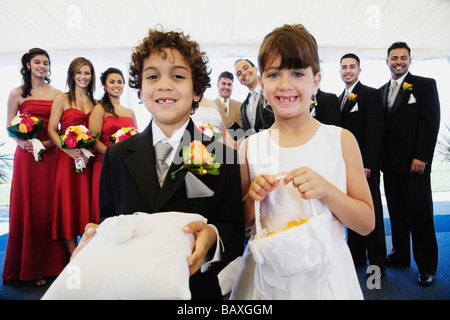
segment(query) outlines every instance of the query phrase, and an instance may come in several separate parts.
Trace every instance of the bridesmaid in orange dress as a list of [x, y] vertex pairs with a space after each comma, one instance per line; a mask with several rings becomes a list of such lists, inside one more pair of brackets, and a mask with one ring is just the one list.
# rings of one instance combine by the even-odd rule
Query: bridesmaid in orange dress
[[97, 152], [94, 164], [92, 178], [92, 211], [95, 217], [97, 223], [100, 219], [99, 204], [99, 189], [100, 177], [103, 154], [106, 148], [113, 144], [109, 139], [111, 135], [115, 133], [123, 127], [133, 127], [137, 129], [135, 115], [132, 109], [124, 107], [120, 102], [120, 97], [123, 92], [125, 81], [121, 70], [114, 68], [109, 68], [101, 75], [100, 79], [105, 91], [100, 103], [95, 106], [90, 116], [89, 124], [89, 128], [98, 132], [95, 148]]
[[[85, 156], [80, 149], [62, 149], [60, 137], [70, 125], [83, 125], [88, 127], [89, 117], [96, 102], [93, 96], [95, 85], [95, 72], [92, 63], [85, 58], [80, 57], [73, 60], [70, 65], [68, 71], [67, 84], [69, 91], [56, 97], [53, 104], [48, 129], [49, 137], [60, 150], [56, 170], [56, 181], [53, 211], [53, 239], [65, 239], [70, 253], [72, 253], [77, 244], [77, 237], [83, 234], [85, 225], [90, 222], [96, 222], [91, 211], [91, 182], [93, 159]], [[83, 160], [86, 164], [86, 168], [80, 173], [75, 172], [75, 162]], [[57, 129], [60, 124], [60, 130]]]
[[50, 85], [49, 73], [50, 69], [50, 57], [46, 51], [35, 47], [23, 55], [21, 72], [24, 84], [12, 90], [8, 98], [7, 127], [15, 115], [27, 113], [43, 120], [44, 124], [37, 138], [41, 141], [45, 149], [40, 152], [41, 160], [37, 162], [33, 154], [33, 145], [30, 141], [14, 138], [17, 144], [14, 159], [11, 189], [9, 225], [9, 232], [3, 274], [3, 285], [11, 284], [14, 280], [33, 281], [40, 286], [46, 283], [45, 277], [58, 276], [69, 260], [69, 255], [64, 241], [52, 241], [52, 209], [52, 205], [58, 150], [49, 139], [47, 132], [48, 123], [54, 98], [61, 92]]

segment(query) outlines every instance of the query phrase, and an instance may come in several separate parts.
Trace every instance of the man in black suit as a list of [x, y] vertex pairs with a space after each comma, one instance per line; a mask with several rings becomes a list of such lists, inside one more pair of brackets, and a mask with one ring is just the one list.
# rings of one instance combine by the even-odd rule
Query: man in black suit
[[258, 69], [250, 60], [244, 59], [240, 59], [235, 62], [235, 68], [236, 74], [241, 84], [247, 87], [250, 91], [248, 95], [241, 105], [241, 112], [243, 128], [246, 136], [264, 129], [271, 127], [274, 121], [274, 116], [272, 108], [266, 101], [261, 90], [258, 80]]
[[[170, 211], [176, 211], [201, 214], [208, 220], [208, 224], [198, 221], [190, 223], [185, 231], [195, 235], [194, 251], [188, 259], [192, 299], [222, 299], [217, 275], [221, 269], [243, 252], [244, 228], [239, 165], [237, 159], [237, 152], [221, 143], [204, 136], [198, 131], [190, 117], [191, 109], [197, 108], [203, 94], [210, 82], [205, 61], [195, 42], [188, 39], [181, 33], [150, 30], [149, 35], [134, 51], [130, 68], [130, 86], [139, 90], [140, 96], [145, 106], [152, 115], [152, 120], [144, 131], [108, 148], [104, 154], [101, 176], [99, 198], [101, 220], [116, 215], [138, 212], [152, 213]], [[183, 147], [189, 146], [195, 139], [205, 145], [208, 151], [216, 155], [215, 162], [221, 163], [218, 175], [212, 175], [203, 171], [192, 172], [185, 170], [178, 171], [172, 179], [172, 174], [183, 166]], [[169, 145], [168, 152], [164, 159], [158, 160], [158, 150], [160, 143]], [[159, 167], [159, 163], [169, 167], [166, 174]]]
[[311, 115], [315, 118], [322, 123], [332, 125], [341, 126], [341, 118], [339, 105], [339, 98], [333, 93], [325, 92], [320, 89], [319, 88], [317, 94], [313, 97], [312, 101], [314, 102], [311, 106]]
[[361, 70], [359, 57], [352, 53], [342, 56], [340, 63], [340, 74], [346, 88], [339, 98], [341, 109], [341, 121], [342, 127], [347, 129], [353, 133], [357, 140], [362, 153], [365, 174], [370, 188], [375, 210], [375, 228], [368, 236], [362, 236], [348, 229], [348, 244], [356, 265], [366, 265], [367, 259], [371, 265], [377, 265], [383, 274], [385, 270], [386, 248], [381, 196], [379, 188], [380, 180], [380, 167], [384, 117], [381, 105], [381, 98], [378, 90], [362, 84], [359, 80]]
[[438, 259], [438, 251], [433, 218], [433, 208], [430, 177], [432, 161], [440, 123], [440, 106], [436, 83], [434, 79], [416, 76], [408, 72], [411, 61], [411, 50], [405, 42], [396, 42], [389, 47], [386, 62], [391, 74], [391, 80], [380, 88], [386, 120], [382, 162], [385, 190], [391, 223], [393, 251], [388, 257], [388, 265], [403, 266], [410, 266], [410, 235], [412, 240], [414, 259], [418, 267], [419, 274], [418, 283], [424, 286], [430, 285], [436, 272]]

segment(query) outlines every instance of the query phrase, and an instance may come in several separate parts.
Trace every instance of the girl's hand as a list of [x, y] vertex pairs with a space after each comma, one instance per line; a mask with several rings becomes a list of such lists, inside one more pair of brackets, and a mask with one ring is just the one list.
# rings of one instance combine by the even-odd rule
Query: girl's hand
[[279, 184], [279, 180], [276, 179], [276, 176], [268, 174], [261, 174], [255, 178], [251, 184], [247, 196], [254, 201], [261, 201], [265, 198], [267, 194], [274, 190]]
[[285, 185], [286, 183], [292, 182], [294, 187], [297, 188], [303, 199], [318, 199], [320, 200], [325, 198], [328, 196], [333, 185], [312, 169], [308, 167], [301, 167], [292, 171], [287, 174], [283, 181]]
[[21, 139], [17, 139], [17, 143], [23, 150], [28, 152], [33, 153], [33, 145], [30, 141]]
[[80, 149], [76, 148], [74, 149], [62, 149], [64, 152], [72, 158], [76, 160], [78, 159], [82, 159], [84, 156], [83, 152]]

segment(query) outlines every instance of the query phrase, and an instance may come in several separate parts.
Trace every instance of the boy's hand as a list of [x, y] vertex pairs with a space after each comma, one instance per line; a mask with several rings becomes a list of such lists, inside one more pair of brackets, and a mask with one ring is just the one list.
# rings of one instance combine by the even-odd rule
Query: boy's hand
[[98, 227], [98, 224], [90, 223], [86, 225], [84, 234], [83, 234], [81, 239], [78, 245], [73, 252], [70, 259], [71, 260], [78, 254], [80, 250], [82, 250], [87, 243], [95, 236], [97, 227]]
[[191, 276], [199, 270], [200, 270], [201, 266], [206, 255], [212, 246], [216, 243], [217, 239], [217, 235], [215, 231], [205, 223], [201, 220], [192, 222], [185, 226], [183, 231], [186, 233], [193, 233], [195, 236], [194, 250], [191, 255], [187, 259], [189, 267], [189, 275]]

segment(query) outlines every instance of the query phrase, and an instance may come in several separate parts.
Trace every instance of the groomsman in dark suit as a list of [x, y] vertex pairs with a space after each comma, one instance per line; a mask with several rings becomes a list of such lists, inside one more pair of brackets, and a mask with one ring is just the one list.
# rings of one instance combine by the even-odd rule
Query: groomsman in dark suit
[[381, 150], [384, 120], [380, 94], [378, 90], [362, 84], [359, 80], [361, 70], [359, 57], [352, 53], [342, 56], [340, 63], [340, 74], [346, 88], [339, 98], [341, 109], [341, 125], [353, 133], [358, 142], [361, 151], [366, 177], [371, 191], [375, 212], [375, 228], [368, 236], [362, 236], [348, 229], [348, 244], [356, 265], [366, 265], [367, 259], [370, 264], [379, 266], [383, 274], [385, 270], [386, 252], [385, 236], [381, 198], [379, 187], [380, 181]]
[[325, 92], [320, 89], [319, 88], [317, 94], [312, 98], [313, 103], [311, 106], [311, 115], [315, 118], [322, 123], [332, 125], [341, 126], [341, 120], [339, 98], [333, 93]]
[[261, 90], [258, 80], [258, 69], [250, 60], [244, 59], [240, 59], [235, 62], [235, 68], [236, 74], [241, 84], [247, 87], [250, 91], [248, 95], [241, 105], [241, 113], [243, 126], [246, 136], [264, 129], [271, 127], [274, 121], [274, 116], [272, 108], [266, 101]]
[[397, 42], [388, 47], [386, 63], [391, 73], [391, 80], [380, 88], [386, 120], [382, 164], [386, 197], [391, 222], [393, 250], [388, 257], [388, 265], [399, 266], [410, 266], [410, 236], [412, 240], [413, 255], [419, 271], [418, 283], [423, 286], [427, 286], [431, 284], [437, 269], [438, 251], [433, 218], [433, 207], [430, 177], [432, 161], [440, 123], [440, 105], [436, 83], [434, 79], [412, 75], [408, 70], [411, 63], [411, 50], [405, 42]]
[[[190, 274], [190, 288], [193, 299], [223, 299], [217, 276], [223, 267], [242, 254], [244, 241], [244, 227], [239, 165], [236, 151], [215, 140], [203, 135], [198, 131], [190, 117], [191, 110], [196, 108], [210, 82], [205, 62], [196, 42], [190, 40], [182, 33], [150, 30], [149, 34], [139, 46], [134, 49], [130, 66], [130, 86], [139, 90], [140, 96], [145, 106], [152, 115], [152, 120], [145, 130], [138, 134], [108, 148], [104, 154], [101, 176], [99, 198], [101, 220], [116, 215], [140, 212], [151, 213], [173, 211], [202, 214], [207, 220], [207, 224], [201, 221], [191, 222], [184, 231], [195, 235], [194, 252], [187, 258]], [[212, 175], [203, 171], [191, 172], [184, 169], [171, 176], [184, 165], [183, 148], [189, 146], [194, 139], [205, 145], [208, 151], [216, 155], [215, 162], [220, 163], [218, 175]], [[165, 155], [159, 151], [163, 147], [167, 147]], [[199, 152], [193, 153], [198, 160]], [[87, 231], [83, 238], [90, 237]]]

